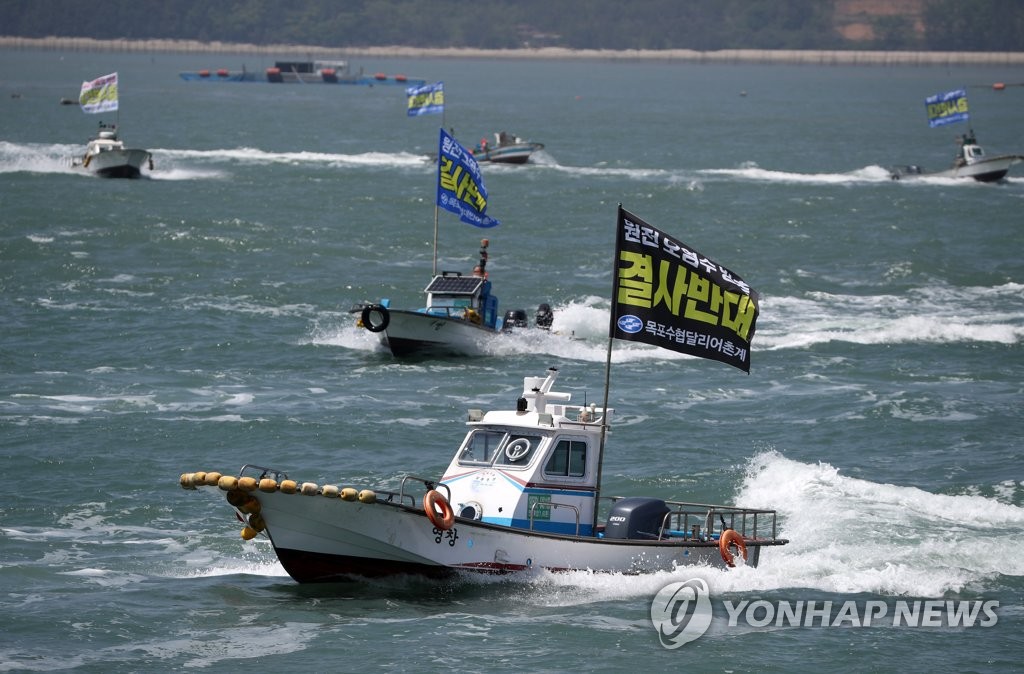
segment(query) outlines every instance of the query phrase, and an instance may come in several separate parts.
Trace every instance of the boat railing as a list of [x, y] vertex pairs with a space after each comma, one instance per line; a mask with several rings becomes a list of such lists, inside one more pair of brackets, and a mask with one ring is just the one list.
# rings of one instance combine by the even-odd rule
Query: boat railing
[[757, 540], [770, 531], [770, 539], [777, 539], [777, 513], [773, 510], [706, 504], [666, 502], [670, 509], [665, 515], [659, 533], [659, 540], [679, 537], [705, 541], [718, 539], [727, 529], [734, 529], [746, 539]]
[[451, 493], [450, 488], [447, 484], [441, 483], [438, 480], [425, 478], [413, 475], [407, 475], [402, 478], [398, 495], [399, 503], [404, 505], [404, 500], [407, 496], [414, 508], [416, 505], [416, 498], [411, 494], [406, 494], [406, 486], [407, 482], [417, 482], [423, 484], [425, 491], [438, 490], [443, 488], [446, 493], [446, 499], [451, 503]]
[[[748, 540], [774, 540], [778, 538], [777, 514], [775, 510], [702, 503], [674, 501], [664, 501], [669, 511], [664, 515], [656, 540], [662, 540], [683, 538], [698, 541], [710, 541], [717, 540], [725, 530], [731, 529], [735, 530]], [[626, 498], [620, 495], [610, 497], [601, 497], [601, 502], [606, 500], [611, 503]]]
[[288, 475], [284, 471], [268, 467], [260, 466], [253, 464], [244, 464], [240, 470], [238, 476], [241, 477], [248, 471], [257, 474], [257, 480], [273, 475], [275, 480], [279, 483], [283, 480], [288, 479]]
[[529, 517], [529, 527], [531, 531], [534, 530], [535, 516], [535, 510], [539, 507], [562, 508], [567, 508], [574, 511], [575, 517], [576, 530], [575, 534], [578, 538], [580, 534], [580, 511], [575, 505], [553, 502], [548, 502], [536, 501], [530, 506]]

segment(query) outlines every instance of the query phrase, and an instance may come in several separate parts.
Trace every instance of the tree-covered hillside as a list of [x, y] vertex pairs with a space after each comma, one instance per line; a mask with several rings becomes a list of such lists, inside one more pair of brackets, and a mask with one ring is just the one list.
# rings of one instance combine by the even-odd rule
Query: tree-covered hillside
[[332, 47], [395, 46], [502, 49], [532, 46], [557, 46], [581, 49], [846, 49], [851, 48], [992, 51], [1024, 51], [1024, 3], [1019, 0], [926, 0], [920, 17], [926, 29], [923, 38], [904, 17], [868, 17], [877, 27], [874, 43], [850, 42], [836, 32], [833, 3], [828, 0], [545, 0], [297, 0], [220, 0], [0, 0], [0, 34], [24, 37], [89, 37], [97, 39], [179, 39], [264, 44], [299, 44]]

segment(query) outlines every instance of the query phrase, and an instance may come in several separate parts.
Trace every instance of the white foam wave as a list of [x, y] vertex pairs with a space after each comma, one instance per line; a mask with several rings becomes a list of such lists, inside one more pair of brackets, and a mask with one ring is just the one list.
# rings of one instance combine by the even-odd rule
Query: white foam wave
[[752, 181], [788, 183], [793, 184], [845, 184], [888, 182], [892, 179], [889, 170], [879, 166], [869, 166], [845, 173], [824, 173], [808, 174], [760, 168], [756, 163], [748, 162], [738, 168], [728, 169], [706, 169], [699, 172], [703, 174], [713, 176], [722, 176]]
[[267, 151], [256, 148], [244, 147], [229, 149], [198, 150], [162, 148], [150, 150], [154, 155], [171, 159], [190, 159], [208, 162], [229, 162], [263, 164], [294, 164], [346, 166], [390, 167], [423, 167], [431, 165], [432, 161], [428, 156], [404, 152], [393, 153], [371, 152], [352, 154], [328, 153], [307, 151], [275, 152]]

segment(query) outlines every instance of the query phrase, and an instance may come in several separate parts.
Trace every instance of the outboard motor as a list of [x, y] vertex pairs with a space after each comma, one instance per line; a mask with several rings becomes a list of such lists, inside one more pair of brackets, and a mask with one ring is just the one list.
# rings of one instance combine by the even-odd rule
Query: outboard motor
[[539, 305], [536, 313], [535, 320], [536, 326], [543, 329], [550, 329], [553, 321], [553, 314], [550, 307], [546, 302]]
[[611, 539], [657, 539], [665, 517], [670, 510], [664, 501], [659, 499], [646, 497], [628, 497], [615, 502], [610, 510], [603, 537]]
[[519, 309], [514, 309], [506, 311], [503, 321], [502, 327], [504, 331], [509, 331], [514, 328], [524, 328], [528, 327], [527, 316], [525, 310]]

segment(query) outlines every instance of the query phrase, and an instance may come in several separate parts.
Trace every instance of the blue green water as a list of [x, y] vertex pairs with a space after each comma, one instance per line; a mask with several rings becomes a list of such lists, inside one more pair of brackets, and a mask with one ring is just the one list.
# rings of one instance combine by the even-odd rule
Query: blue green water
[[[911, 653], [919, 670], [1007, 671], [1024, 658], [1024, 564], [1018, 550], [1024, 538], [1024, 296], [1024, 168], [997, 186], [948, 180], [890, 181], [884, 166], [909, 163], [944, 169], [965, 126], [928, 129], [923, 100], [930, 94], [967, 85], [974, 130], [990, 152], [1024, 152], [1020, 113], [1024, 86], [993, 92], [988, 84], [1020, 78], [1003, 68], [884, 68], [682, 64], [665, 62], [366, 59], [356, 66], [446, 82], [447, 114], [409, 120], [401, 88], [183, 82], [179, 70], [270, 66], [251, 57], [7, 50], [0, 90], [0, 454], [5, 478], [0, 508], [0, 670], [361, 670], [377, 666], [406, 671], [889, 671]], [[790, 546], [766, 550], [757, 569], [691, 569], [640, 577], [579, 573], [439, 582], [408, 579], [333, 586], [299, 586], [284, 574], [266, 540], [242, 541], [232, 512], [221, 497], [179, 489], [180, 473], [269, 464], [303, 480], [366, 487], [396, 487], [403, 474], [440, 475], [462, 435], [466, 409], [510, 405], [524, 377], [560, 367], [559, 388], [594, 401], [602, 395], [615, 216], [617, 203], [744, 276], [763, 296], [750, 376], [725, 366], [622, 342], [614, 347], [610, 397], [618, 414], [605, 463], [605, 492], [776, 508]], [[396, 362], [354, 323], [349, 306], [386, 296], [397, 306], [417, 306], [432, 264], [436, 143], [441, 122], [467, 145], [503, 128], [547, 146], [532, 166], [483, 168], [497, 229], [480, 231], [440, 214], [440, 268], [470, 271], [483, 235], [490, 239], [489, 274], [503, 309], [553, 305], [557, 335], [516, 334], [482, 358]], [[715, 600], [998, 600], [998, 624], [985, 628], [729, 628], [721, 611], [708, 634], [676, 651], [663, 650], [650, 621], [650, 600], [668, 582], [705, 578]], [[59, 103], [88, 79], [120, 73], [122, 136], [153, 153], [155, 168], [139, 181], [98, 180], [68, 166], [102, 118]]]

